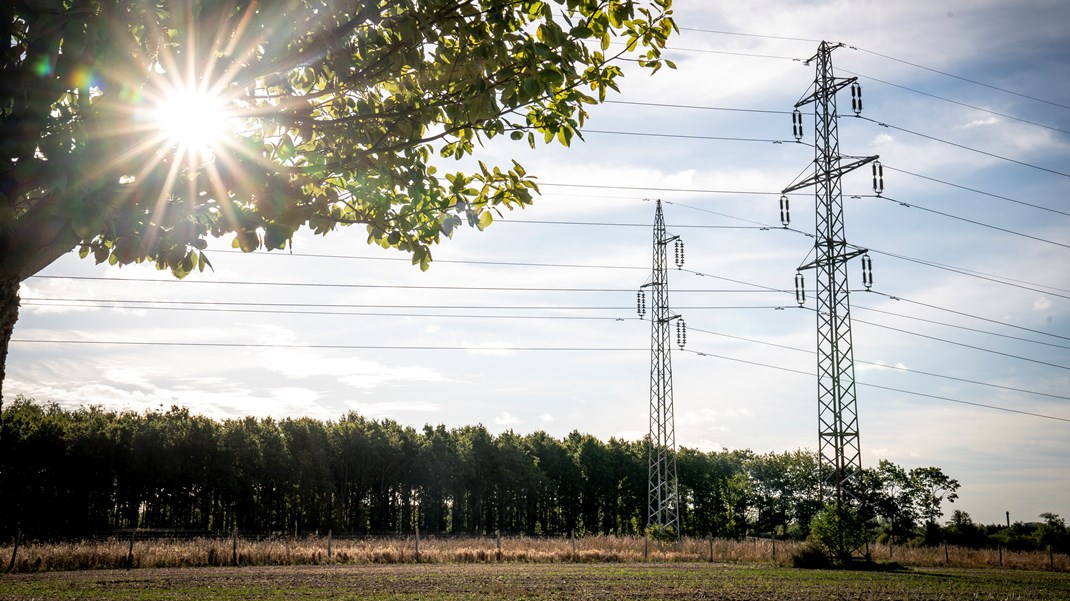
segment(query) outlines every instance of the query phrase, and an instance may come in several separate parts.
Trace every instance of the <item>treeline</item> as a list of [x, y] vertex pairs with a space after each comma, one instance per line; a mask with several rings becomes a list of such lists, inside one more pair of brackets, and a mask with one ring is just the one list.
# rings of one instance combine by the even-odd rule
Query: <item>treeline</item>
[[[389, 420], [371, 420], [352, 412], [337, 420], [248, 418], [216, 421], [173, 406], [169, 411], [117, 412], [91, 406], [73, 410], [20, 398], [4, 407], [0, 447], [0, 530], [9, 537], [18, 529], [32, 537], [68, 537], [128, 528], [289, 533], [327, 532], [359, 534], [424, 533], [565, 535], [571, 533], [633, 535], [645, 531], [648, 477], [647, 447], [644, 441], [602, 440], [576, 431], [559, 440], [544, 433], [491, 435], [482, 425], [448, 429], [441, 425], [417, 430]], [[693, 536], [806, 538], [811, 519], [820, 509], [817, 456], [807, 450], [762, 454], [745, 451], [704, 452], [683, 448], [677, 453], [682, 533]], [[943, 499], [953, 500], [959, 484], [935, 467], [907, 470], [886, 461], [865, 473], [868, 518], [878, 534], [902, 541], [927, 537], [940, 516]]]

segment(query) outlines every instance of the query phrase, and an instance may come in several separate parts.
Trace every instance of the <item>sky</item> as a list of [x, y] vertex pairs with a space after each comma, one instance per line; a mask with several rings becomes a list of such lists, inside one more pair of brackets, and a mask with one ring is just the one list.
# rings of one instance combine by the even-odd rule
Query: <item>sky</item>
[[[638, 440], [648, 431], [650, 325], [636, 314], [636, 291], [650, 278], [655, 200], [661, 199], [669, 233], [684, 240], [685, 268], [669, 272], [670, 305], [688, 324], [686, 346], [671, 351], [677, 445], [705, 450], [750, 449], [760, 453], [817, 447], [816, 334], [812, 273], [806, 274], [806, 309], [795, 304], [794, 274], [813, 249], [814, 203], [812, 187], [790, 195], [790, 231], [781, 227], [779, 192], [813, 170], [814, 108], [805, 105], [803, 143], [794, 143], [789, 113], [814, 81], [814, 68], [805, 64], [822, 40], [845, 43], [831, 55], [837, 77], [858, 76], [865, 110], [855, 118], [847, 89], [838, 95], [840, 151], [846, 156], [879, 156], [884, 169], [884, 193], [875, 195], [868, 166], [842, 178], [847, 241], [871, 251], [874, 286], [864, 289], [859, 259], [848, 265], [863, 466], [887, 459], [906, 467], [937, 466], [961, 483], [959, 500], [944, 510], [964, 509], [978, 522], [1035, 521], [1042, 511], [1070, 517], [1070, 37], [1070, 6], [1061, 0], [902, 2], [676, 0], [676, 21], [682, 29], [667, 54], [679, 68], [650, 76], [630, 68], [613, 103], [593, 108], [585, 139], [565, 148], [503, 142], [481, 148], [478, 159], [506, 166], [514, 158], [538, 178], [543, 195], [524, 211], [505, 212], [486, 232], [464, 229], [435, 249], [431, 270], [423, 273], [398, 252], [369, 246], [359, 227], [320, 237], [301, 231], [287, 252], [240, 254], [222, 239], [208, 255], [215, 269], [178, 282], [149, 266], [101, 267], [70, 253], [22, 285], [23, 306], [8, 359], [4, 396], [137, 411], [181, 405], [212, 418], [253, 416], [337, 418], [350, 411], [411, 426], [483, 424], [493, 432], [587, 433]], [[183, 343], [174, 345], [115, 345], [101, 341]]]

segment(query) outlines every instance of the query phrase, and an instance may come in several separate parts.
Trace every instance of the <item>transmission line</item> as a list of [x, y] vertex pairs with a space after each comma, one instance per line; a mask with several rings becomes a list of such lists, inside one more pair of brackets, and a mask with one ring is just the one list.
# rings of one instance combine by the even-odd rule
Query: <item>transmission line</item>
[[852, 49], [925, 70], [970, 83], [1038, 102], [1047, 104], [1061, 108], [1070, 109], [1070, 106], [1065, 105], [989, 84], [950, 73], [925, 66], [887, 55], [863, 48], [852, 46], [848, 46]]
[[999, 155], [947, 140], [883, 122], [858, 115], [853, 117], [863, 120], [868, 121], [882, 127], [899, 131], [917, 136], [934, 141], [1008, 162], [1046, 172], [1064, 177], [1070, 178], [1070, 173], [1068, 173]]
[[845, 72], [873, 81], [946, 102], [982, 112], [1054, 131], [1065, 134], [1070, 134], [1070, 131], [1064, 130], [1060, 128], [1033, 121], [1012, 115], [977, 106], [919, 90], [906, 86], [890, 82], [866, 75], [860, 73], [843, 70]]
[[954, 341], [881, 324], [857, 319], [853, 321], [880, 328], [928, 339], [983, 352], [989, 353], [1042, 365], [1070, 371], [1070, 367], [1048, 362], [978, 346]]
[[1037, 241], [1070, 249], [1070, 244], [1063, 243], [1021, 232], [963, 217], [922, 206], [914, 203], [910, 203], [903, 201], [884, 195], [879, 195], [873, 196], [867, 195], [867, 197], [876, 198], [881, 198], [897, 204], [906, 208], [915, 208], [923, 211], [975, 225], [1030, 239]]
[[1042, 210], [1059, 214], [1070, 217], [1070, 213], [1048, 207], [1043, 206], [996, 194], [927, 176], [900, 169], [884, 164], [884, 168], [891, 171], [895, 171], [930, 181], [998, 199]]
[[[857, 363], [909, 373], [994, 388], [1070, 401], [1070, 396], [1065, 396], [1024, 389], [970, 379], [924, 371], [883, 363], [854, 359]], [[728, 338], [761, 345], [814, 355], [816, 351], [734, 335], [717, 332], [689, 326], [689, 330], [716, 336]]]
[[[1000, 406], [956, 399], [913, 391], [862, 382], [857, 382], [857, 385], [928, 398], [977, 407], [1065, 422], [1070, 422], [1070, 418], [1066, 418], [1014, 409]], [[807, 376], [814, 377], [814, 373], [801, 370], [733, 357], [689, 349], [682, 349], [682, 352], [691, 353], [703, 357], [720, 359]]]
[[932, 324], [978, 333], [1024, 342], [1063, 349], [1070, 350], [1069, 346], [1046, 342], [979, 329], [928, 319], [858, 305], [854, 305], [855, 309], [873, 312]]
[[1007, 327], [1070, 341], [1070, 337], [1063, 336], [1040, 330], [1025, 327], [960, 311], [892, 295], [874, 290], [869, 290], [870, 293], [886, 297], [891, 300], [904, 302], [954, 314], [979, 320]]

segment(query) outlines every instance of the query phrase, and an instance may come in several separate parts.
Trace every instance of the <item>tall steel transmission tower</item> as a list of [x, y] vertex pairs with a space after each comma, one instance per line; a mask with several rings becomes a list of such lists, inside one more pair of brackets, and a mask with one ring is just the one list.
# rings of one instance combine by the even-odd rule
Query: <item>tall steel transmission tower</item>
[[[675, 261], [678, 268], [683, 266], [683, 245], [678, 236], [667, 236], [661, 203], [658, 199], [656, 206], [653, 240], [653, 270], [650, 281], [642, 286], [651, 290], [651, 357], [649, 425], [649, 484], [647, 528], [658, 536], [676, 538], [680, 535], [678, 488], [677, 479], [670, 346], [671, 322], [676, 320], [677, 342], [683, 348], [686, 335], [683, 319], [670, 311], [668, 297], [667, 246], [675, 241]], [[637, 295], [639, 316], [645, 315], [645, 298], [642, 288]]]
[[[843, 44], [832, 44], [822, 41], [816, 55], [805, 63], [816, 62], [816, 75], [811, 93], [796, 103], [793, 118], [796, 139], [802, 137], [802, 117], [797, 108], [813, 102], [816, 132], [814, 174], [782, 190], [782, 218], [787, 226], [787, 194], [809, 186], [815, 186], [816, 210], [816, 234], [812, 260], [801, 265], [796, 277], [797, 297], [801, 303], [806, 300], [801, 271], [813, 269], [816, 276], [816, 289], [819, 458], [822, 478], [822, 496], [828, 502], [833, 502], [841, 516], [844, 508], [857, 505], [861, 486], [861, 456], [851, 329], [847, 262], [857, 256], [863, 256], [863, 280], [867, 288], [872, 284], [871, 263], [866, 250], [846, 243], [840, 176], [875, 160], [879, 157], [845, 157], [840, 154], [838, 141], [836, 92], [851, 85], [852, 109], [861, 112], [861, 90], [855, 78], [834, 78], [831, 53]], [[845, 543], [845, 532], [839, 532], [839, 552], [848, 553], [853, 550]], [[874, 163], [874, 184], [876, 189], [879, 163]]]

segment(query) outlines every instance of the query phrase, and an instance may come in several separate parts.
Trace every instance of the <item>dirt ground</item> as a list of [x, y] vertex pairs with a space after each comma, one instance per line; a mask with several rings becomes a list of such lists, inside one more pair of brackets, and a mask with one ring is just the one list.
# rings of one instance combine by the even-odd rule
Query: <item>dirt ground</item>
[[626, 599], [803, 600], [877, 599], [884, 601], [983, 599], [1070, 600], [1070, 574], [1026, 571], [942, 569], [889, 572], [812, 571], [755, 565], [694, 563], [685, 564], [490, 564], [426, 564], [354, 565], [79, 571], [0, 576], [0, 600], [149, 600], [192, 599], [199, 601], [251, 599], [280, 600], [312, 599], [375, 600], [454, 599], [479, 600], [500, 599], [591, 601]]

